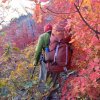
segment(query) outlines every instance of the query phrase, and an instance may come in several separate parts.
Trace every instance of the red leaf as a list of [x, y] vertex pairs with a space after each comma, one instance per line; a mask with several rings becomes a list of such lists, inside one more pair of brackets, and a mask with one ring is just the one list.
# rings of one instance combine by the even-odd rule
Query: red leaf
[[96, 79], [100, 78], [100, 74], [96, 72], [92, 72], [94, 73], [90, 74], [90, 78], [92, 81], [96, 81]]

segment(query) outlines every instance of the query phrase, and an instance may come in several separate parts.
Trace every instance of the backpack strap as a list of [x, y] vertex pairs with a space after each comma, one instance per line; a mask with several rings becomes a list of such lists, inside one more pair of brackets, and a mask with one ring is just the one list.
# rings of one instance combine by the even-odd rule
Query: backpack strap
[[54, 64], [56, 62], [56, 58], [57, 56], [60, 43], [60, 41], [58, 41], [55, 52], [54, 57]]
[[[54, 56], [54, 62], [56, 62], [56, 58], [58, 54], [59, 46], [61, 42], [59, 41], [56, 47], [56, 48]], [[66, 63], [65, 63], [67, 66], [68, 62], [68, 45], [66, 45]]]
[[68, 45], [66, 45], [66, 63], [65, 63], [67, 66], [68, 62]]

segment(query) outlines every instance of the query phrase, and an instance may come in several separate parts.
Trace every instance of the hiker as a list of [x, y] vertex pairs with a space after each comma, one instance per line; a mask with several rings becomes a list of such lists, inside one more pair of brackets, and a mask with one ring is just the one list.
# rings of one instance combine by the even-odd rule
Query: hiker
[[[47, 76], [48, 75], [51, 75], [52, 77], [52, 82], [54, 83], [52, 87], [54, 88], [54, 91], [51, 91], [50, 95], [48, 97], [49, 99], [48, 100], [54, 99], [53, 98], [53, 94], [56, 93], [55, 90], [57, 91], [60, 87], [62, 85], [58, 83], [60, 82], [58, 82], [61, 75], [61, 79], [62, 78], [61, 74], [65, 75], [63, 74], [67, 75], [68, 69], [68, 68], [71, 64], [71, 59], [72, 51], [70, 47], [71, 44], [69, 43], [71, 39], [72, 34], [71, 36], [70, 32], [71, 34], [71, 26], [69, 25], [68, 24], [66, 20], [62, 20], [64, 21], [61, 21], [54, 25], [53, 28], [52, 33], [50, 39], [49, 47], [49, 51], [47, 56], [45, 60], [47, 61], [46, 65], [48, 72]], [[58, 96], [54, 97], [58, 100], [61, 100], [56, 97], [60, 97]]]
[[52, 25], [48, 24], [44, 26], [44, 33], [40, 35], [38, 41], [35, 53], [34, 62], [34, 66], [37, 66], [39, 61], [40, 61], [41, 67], [40, 68], [39, 81], [41, 82], [46, 80], [47, 70], [45, 64], [44, 57], [42, 53], [42, 52], [46, 50], [47, 51], [48, 50], [50, 38], [52, 30]]
[[71, 40], [71, 36], [70, 31], [71, 33], [71, 28], [67, 23], [67, 21], [63, 20], [65, 21], [60, 21], [59, 23], [55, 24], [55, 26], [53, 28], [52, 33], [50, 38], [49, 51], [48, 58], [47, 56], [48, 60], [47, 58], [48, 61], [46, 65], [47, 67], [48, 73], [52, 73], [51, 74], [53, 78], [53, 82], [55, 83], [59, 74], [62, 72], [66, 72], [67, 74], [68, 68], [69, 67], [71, 66], [71, 59], [72, 51], [70, 47], [71, 44], [68, 42]]

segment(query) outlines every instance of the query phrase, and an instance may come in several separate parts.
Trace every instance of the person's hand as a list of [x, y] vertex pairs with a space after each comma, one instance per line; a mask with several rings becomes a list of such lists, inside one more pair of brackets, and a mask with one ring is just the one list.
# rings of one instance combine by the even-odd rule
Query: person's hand
[[35, 60], [33, 63], [33, 66], [37, 66], [37, 64]]
[[33, 66], [36, 66], [36, 64], [33, 64]]

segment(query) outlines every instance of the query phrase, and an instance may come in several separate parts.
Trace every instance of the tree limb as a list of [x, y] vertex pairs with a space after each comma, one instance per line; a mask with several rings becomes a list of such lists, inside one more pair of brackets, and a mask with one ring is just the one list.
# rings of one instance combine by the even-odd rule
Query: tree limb
[[48, 8], [46, 8], [47, 10], [55, 14], [69, 14], [77, 12], [78, 11], [76, 11], [69, 13], [57, 12], [55, 12]]
[[43, 10], [40, 4], [40, 8], [43, 13], [45, 13], [47, 12]]
[[98, 33], [99, 35], [100, 33], [98, 30], [96, 30], [91, 26], [89, 24], [83, 17], [80, 11], [74, 2], [74, 5], [81, 18], [86, 25], [94, 32], [96, 33], [96, 37]]

